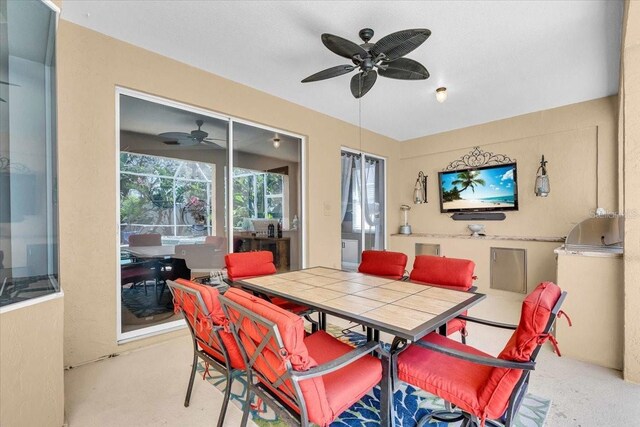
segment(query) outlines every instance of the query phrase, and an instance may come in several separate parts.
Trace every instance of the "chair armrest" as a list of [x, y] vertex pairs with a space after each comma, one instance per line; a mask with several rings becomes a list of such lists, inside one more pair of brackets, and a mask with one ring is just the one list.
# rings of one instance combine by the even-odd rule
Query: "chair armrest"
[[467, 321], [493, 327], [505, 329], [513, 330], [517, 329], [517, 325], [501, 323], [477, 318], [464, 315], [460, 315], [456, 318]]
[[472, 292], [473, 293], [477, 291], [478, 290], [477, 286], [471, 286], [468, 290], [468, 292]]
[[365, 356], [378, 348], [380, 344], [376, 342], [369, 342], [363, 346], [357, 348], [342, 356], [318, 366], [312, 368], [306, 371], [292, 371], [291, 375], [293, 380], [300, 381], [324, 375], [335, 371]]
[[505, 360], [493, 357], [482, 356], [461, 351], [450, 348], [440, 346], [424, 340], [419, 340], [412, 344], [456, 358], [483, 365], [497, 367], [523, 370], [530, 371], [535, 369], [535, 362], [520, 362]]

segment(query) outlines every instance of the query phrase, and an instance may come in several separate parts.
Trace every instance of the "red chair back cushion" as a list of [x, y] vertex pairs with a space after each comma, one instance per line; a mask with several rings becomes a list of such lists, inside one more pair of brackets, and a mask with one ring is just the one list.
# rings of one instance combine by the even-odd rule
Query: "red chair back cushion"
[[561, 289], [555, 284], [551, 282], [543, 282], [537, 286], [535, 290], [523, 301], [520, 320], [517, 328], [509, 341], [498, 357], [504, 359], [522, 362], [529, 361], [532, 354], [537, 345], [538, 336], [543, 333], [551, 315], [551, 312], [561, 295]]
[[[285, 373], [285, 360], [289, 360], [294, 370], [303, 371], [318, 365], [310, 356], [304, 341], [305, 334], [304, 323], [302, 318], [267, 301], [254, 296], [237, 288], [231, 288], [225, 293], [225, 297], [248, 309], [259, 316], [276, 324], [286, 351], [284, 356], [275, 351], [278, 347], [274, 340], [262, 350], [262, 357], [257, 358], [253, 369], [259, 372], [271, 383], [275, 382], [279, 376]], [[332, 419], [333, 415], [328, 402], [322, 377], [318, 377], [300, 382], [300, 387], [306, 403], [309, 419], [314, 420], [321, 420]], [[263, 340], [267, 330], [261, 326], [255, 328], [249, 320], [245, 319], [239, 327], [237, 332], [249, 359], [253, 357], [255, 349]], [[286, 400], [293, 409], [299, 411], [293, 400], [294, 390], [290, 381], [285, 381], [277, 390], [278, 394]], [[230, 319], [235, 325], [238, 321], [239, 313], [232, 307], [228, 307]]]
[[407, 256], [403, 253], [387, 251], [367, 250], [362, 252], [362, 261], [359, 266], [358, 271], [362, 273], [398, 280], [403, 277], [406, 266], [408, 260]]
[[[195, 290], [199, 293], [205, 306], [209, 313], [209, 318], [206, 317], [201, 307], [198, 307], [198, 301], [192, 298], [180, 289], [173, 287], [174, 301], [184, 313], [186, 321], [189, 322], [198, 339], [198, 343], [201, 349], [224, 364], [224, 358], [217, 340], [214, 337], [212, 330], [213, 325], [223, 325], [226, 321], [226, 317], [219, 301], [219, 294], [218, 290], [212, 287], [206, 286], [184, 279], [177, 279], [176, 283], [188, 288]], [[232, 367], [239, 369], [244, 369], [244, 364], [241, 353], [233, 336], [231, 333], [220, 330], [219, 334], [229, 356]]]
[[[543, 282], [537, 286], [535, 290], [527, 296], [522, 305], [520, 321], [516, 330], [503, 350], [498, 357], [502, 359], [517, 361], [529, 361], [535, 348], [538, 344], [538, 338], [543, 333], [551, 315], [551, 311], [560, 297], [561, 291], [557, 285], [551, 282]], [[487, 416], [494, 419], [500, 417], [507, 408], [509, 399], [514, 388], [522, 374], [522, 370], [501, 368], [493, 368], [485, 386], [480, 393], [480, 401]]]
[[276, 273], [276, 268], [273, 262], [273, 253], [269, 251], [233, 253], [225, 255], [225, 263], [229, 280], [235, 281], [258, 276], [268, 275]]
[[428, 255], [420, 255], [415, 257], [413, 268], [410, 275], [410, 280], [413, 281], [458, 288], [465, 291], [472, 287], [475, 265], [473, 261], [465, 259], [448, 258]]

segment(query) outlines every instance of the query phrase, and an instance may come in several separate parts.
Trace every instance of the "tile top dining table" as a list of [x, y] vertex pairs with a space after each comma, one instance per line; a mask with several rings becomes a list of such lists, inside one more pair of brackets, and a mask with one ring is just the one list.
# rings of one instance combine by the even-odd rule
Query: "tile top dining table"
[[439, 328], [486, 297], [484, 294], [458, 291], [426, 285], [322, 267], [315, 267], [306, 269], [242, 280], [237, 283], [247, 289], [272, 296], [278, 296], [328, 314], [361, 324], [369, 328], [387, 333], [395, 337], [389, 350], [381, 350], [383, 365], [383, 381], [381, 393], [381, 425], [392, 425], [394, 419], [392, 399], [396, 356], [405, 348], [408, 341], [416, 341]]

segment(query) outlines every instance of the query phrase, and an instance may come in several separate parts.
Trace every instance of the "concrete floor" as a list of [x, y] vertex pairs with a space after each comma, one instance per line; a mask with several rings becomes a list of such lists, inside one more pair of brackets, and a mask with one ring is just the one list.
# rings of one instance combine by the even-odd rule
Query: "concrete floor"
[[[208, 383], [196, 377], [190, 408], [183, 406], [192, 353], [190, 337], [185, 336], [113, 358], [72, 369], [65, 373], [66, 416], [69, 426], [95, 427], [110, 426], [215, 426], [223, 394]], [[547, 345], [539, 355], [537, 369], [532, 375], [530, 393], [553, 400], [546, 426], [607, 426], [640, 425], [636, 420], [640, 409], [640, 386], [624, 382], [618, 371], [603, 368], [564, 357], [557, 357]], [[471, 315], [504, 322], [518, 322], [520, 302], [496, 296], [489, 297], [473, 309]], [[468, 343], [496, 355], [508, 340], [511, 332], [470, 324]], [[227, 411], [226, 426], [239, 426], [242, 411], [232, 403]], [[328, 319], [332, 323], [344, 324], [337, 319]]]

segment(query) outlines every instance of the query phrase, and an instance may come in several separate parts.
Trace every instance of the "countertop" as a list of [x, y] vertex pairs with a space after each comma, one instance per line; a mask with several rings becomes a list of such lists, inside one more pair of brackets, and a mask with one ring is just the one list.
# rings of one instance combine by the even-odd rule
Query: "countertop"
[[452, 238], [461, 239], [484, 240], [502, 240], [519, 241], [542, 242], [564, 242], [566, 237], [551, 237], [529, 236], [513, 236], [495, 235], [473, 236], [469, 234], [451, 234], [429, 233], [413, 233], [409, 235], [401, 234], [395, 233], [397, 234], [391, 234], [392, 237], [417, 238], [425, 237], [432, 238]]

